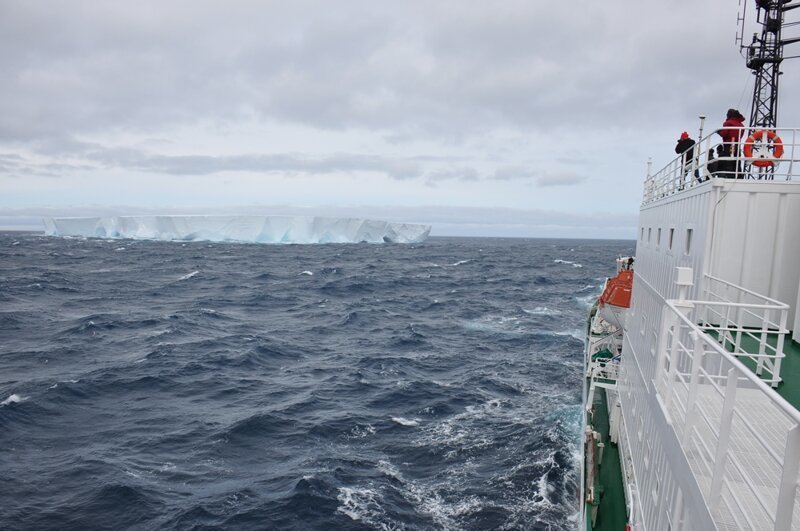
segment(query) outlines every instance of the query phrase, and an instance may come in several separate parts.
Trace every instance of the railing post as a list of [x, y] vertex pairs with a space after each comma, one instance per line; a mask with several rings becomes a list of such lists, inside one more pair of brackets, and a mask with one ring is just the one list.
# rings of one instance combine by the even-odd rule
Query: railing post
[[788, 433], [784, 456], [783, 469], [778, 497], [775, 525], [775, 531], [791, 530], [793, 512], [798, 480], [798, 472], [800, 469], [800, 425], [795, 425]]
[[681, 490], [677, 490], [676, 498], [673, 504], [671, 514], [671, 528], [677, 530], [683, 529], [681, 518], [682, 518], [683, 506], [683, 498]]
[[684, 427], [684, 432], [682, 438], [682, 446], [687, 446], [694, 419], [696, 415], [694, 411], [697, 397], [699, 382], [699, 373], [704, 353], [700, 339], [700, 334], [695, 330], [690, 333], [693, 343], [692, 369], [691, 371], [689, 395], [687, 400], [686, 417]]
[[787, 311], [785, 308], [780, 311], [780, 327], [778, 333], [776, 342], [775, 359], [773, 378], [773, 387], [777, 387], [781, 380], [781, 364], [782, 360], [784, 343], [787, 317]]
[[[661, 323], [658, 338], [658, 344], [655, 379], [657, 383], [662, 382], [666, 385], [665, 379], [667, 374], [665, 367], [665, 362], [667, 358], [668, 345], [670, 336], [670, 329], [675, 330], [677, 323], [677, 316], [667, 307], [662, 313]], [[671, 334], [673, 346], [675, 342], [675, 333]], [[672, 366], [672, 361], [669, 365]]]
[[673, 329], [672, 336], [672, 341], [669, 358], [670, 364], [669, 372], [667, 376], [667, 390], [664, 399], [665, 408], [669, 411], [674, 390], [677, 375], [678, 355], [677, 357], [680, 332], [680, 325], [676, 320], [676, 324]]
[[768, 308], [764, 310], [759, 338], [759, 347], [756, 374], [760, 376], [762, 375], [764, 366], [764, 358], [766, 354], [766, 349], [768, 330], [768, 317], [770, 312]]
[[730, 441], [731, 431], [736, 395], [737, 385], [736, 368], [730, 368], [727, 373], [727, 381], [725, 391], [725, 397], [721, 417], [721, 421], [718, 440], [714, 458], [713, 473], [710, 490], [709, 499], [709, 504], [712, 514], [716, 511], [721, 495], [721, 490], [724, 477], [728, 450]]

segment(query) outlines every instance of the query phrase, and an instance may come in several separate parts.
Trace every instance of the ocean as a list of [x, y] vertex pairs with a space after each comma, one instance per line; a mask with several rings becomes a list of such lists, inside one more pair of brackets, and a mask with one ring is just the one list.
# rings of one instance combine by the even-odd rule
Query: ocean
[[35, 234], [0, 232], [0, 529], [564, 529], [577, 527], [583, 332], [589, 308], [620, 255], [634, 253], [634, 241], [472, 238], [434, 238], [416, 245], [364, 244], [283, 245], [50, 238]]

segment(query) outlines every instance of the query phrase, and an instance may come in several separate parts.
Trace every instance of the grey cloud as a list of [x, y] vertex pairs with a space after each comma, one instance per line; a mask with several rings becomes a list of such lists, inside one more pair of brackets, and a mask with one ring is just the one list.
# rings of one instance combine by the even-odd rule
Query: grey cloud
[[[582, 127], [618, 126], [643, 119], [664, 120], [689, 113], [688, 101], [703, 108], [728, 107], [717, 98], [737, 93], [720, 74], [731, 53], [726, 40], [709, 34], [724, 31], [717, 22], [722, 0], [701, 5], [685, 19], [671, 6], [650, 5], [647, 17], [663, 19], [660, 31], [641, 23], [641, 13], [627, 10], [622, 0], [575, 9], [573, 4], [515, 0], [498, 6], [457, 2], [415, 2], [387, 4], [354, 1], [338, 3], [335, 12], [318, 2], [274, 3], [230, 2], [225, 5], [225, 24], [221, 23], [216, 2], [187, 2], [120, 4], [87, 2], [5, 2], [0, 30], [0, 60], [6, 73], [0, 81], [0, 139], [32, 139], [44, 135], [95, 131], [112, 128], [143, 130], [205, 119], [226, 121], [251, 116], [335, 129], [349, 127], [392, 131], [400, 139], [403, 130], [438, 136], [502, 125], [542, 130], [555, 124]], [[696, 39], [675, 38], [674, 26]]]
[[552, 173], [544, 173], [538, 176], [536, 180], [538, 186], [542, 187], [561, 186], [570, 186], [582, 183], [587, 180], [586, 176], [568, 172], [556, 172]]
[[476, 181], [481, 179], [478, 171], [473, 168], [464, 167], [460, 168], [452, 168], [436, 170], [431, 171], [425, 174], [425, 177], [428, 181], [433, 182], [448, 180], [469, 181]]
[[495, 180], [529, 179], [535, 176], [536, 172], [526, 168], [515, 166], [505, 166], [497, 169], [494, 173], [492, 177]]
[[250, 154], [230, 156], [192, 155], [179, 156], [153, 155], [131, 150], [112, 150], [95, 156], [97, 160], [102, 160], [111, 165], [148, 172], [177, 175], [205, 175], [224, 172], [251, 172], [255, 173], [272, 172], [326, 174], [334, 173], [365, 172], [380, 172], [396, 179], [410, 179], [422, 176], [419, 164], [413, 160], [356, 154], [339, 154], [327, 156], [313, 156], [297, 154], [272, 154], [266, 155]]
[[[338, 154], [323, 156], [285, 153], [271, 154], [249, 154], [226, 156], [204, 155], [168, 155], [154, 154], [131, 148], [106, 148], [97, 144], [54, 141], [40, 144], [48, 156], [46, 162], [30, 160], [16, 155], [5, 157], [0, 156], [0, 169], [14, 169], [40, 174], [56, 173], [79, 169], [116, 168], [170, 175], [207, 175], [225, 172], [239, 172], [262, 173], [267, 172], [329, 174], [333, 173], [378, 172], [399, 180], [414, 179], [423, 176], [422, 161], [415, 158], [389, 157], [359, 154]], [[79, 155], [83, 163], [65, 162], [67, 157], [59, 157], [70, 144], [76, 147], [70, 158]]]

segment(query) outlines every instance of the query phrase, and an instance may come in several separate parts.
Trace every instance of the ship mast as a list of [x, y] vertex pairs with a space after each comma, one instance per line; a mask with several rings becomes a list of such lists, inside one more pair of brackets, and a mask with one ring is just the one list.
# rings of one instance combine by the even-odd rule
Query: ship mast
[[757, 22], [761, 27], [760, 35], [755, 32], [751, 43], [747, 45], [743, 44], [745, 12], [739, 18], [740, 30], [737, 34], [737, 40], [742, 51], [746, 51], [747, 67], [753, 71], [755, 82], [749, 124], [751, 129], [774, 129], [777, 125], [777, 115], [780, 69], [781, 61], [798, 56], [784, 57], [784, 46], [800, 41], [800, 37], [792, 38], [782, 38], [782, 29], [799, 24], [798, 22], [786, 22], [784, 15], [789, 11], [800, 7], [800, 0], [755, 0]]

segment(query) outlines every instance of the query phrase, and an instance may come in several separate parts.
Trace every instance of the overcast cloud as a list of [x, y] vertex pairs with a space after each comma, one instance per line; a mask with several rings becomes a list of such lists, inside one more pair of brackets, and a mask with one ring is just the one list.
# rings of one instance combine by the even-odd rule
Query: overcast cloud
[[[250, 1], [82, 2], [0, 0], [0, 214], [9, 219], [22, 212], [29, 217], [56, 209], [78, 215], [95, 207], [122, 214], [144, 209], [236, 212], [257, 205], [276, 209], [390, 212], [408, 221], [432, 221], [437, 210], [451, 214], [435, 223], [433, 234], [562, 235], [561, 225], [543, 222], [539, 213], [566, 220], [571, 235], [601, 237], [597, 227], [607, 227], [608, 237], [632, 237], [648, 156], [658, 168], [672, 159], [675, 140], [684, 129], [696, 136], [699, 114], [709, 115], [707, 130], [719, 126], [728, 107], [738, 107], [748, 115], [752, 78], [734, 43], [738, 3], [727, 0], [567, 2], [509, 0], [501, 2]], [[788, 95], [800, 85], [800, 61], [784, 64], [781, 123], [800, 123], [800, 106]]]

